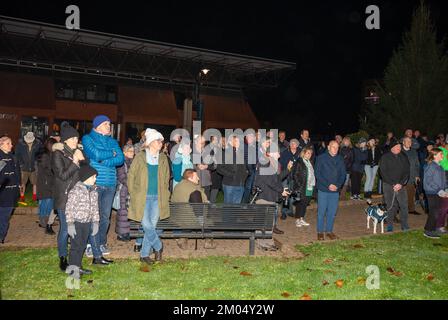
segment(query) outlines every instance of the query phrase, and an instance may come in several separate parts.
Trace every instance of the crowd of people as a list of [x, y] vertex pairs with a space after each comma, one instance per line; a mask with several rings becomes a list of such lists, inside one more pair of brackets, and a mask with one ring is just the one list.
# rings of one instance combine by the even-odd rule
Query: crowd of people
[[[271, 131], [264, 137], [257, 133], [247, 134], [242, 141], [237, 135], [228, 139], [213, 137], [208, 145], [204, 136], [196, 136], [191, 143], [176, 135], [170, 143], [156, 130], [148, 128], [141, 133], [141, 140], [134, 144], [130, 138], [122, 148], [111, 135], [111, 122], [107, 116], [99, 115], [93, 119], [93, 129], [81, 139], [78, 132], [66, 122], [62, 123], [60, 133], [52, 136], [41, 144], [31, 131], [19, 141], [14, 151], [11, 139], [6, 136], [0, 137], [0, 242], [5, 241], [11, 215], [18, 199], [23, 201], [27, 182], [31, 183], [33, 200], [39, 200], [39, 224], [49, 236], [55, 233], [52, 228], [56, 215], [59, 220], [59, 231], [57, 237], [59, 265], [62, 272], [78, 268], [80, 274], [92, 273], [81, 265], [83, 255], [93, 258], [93, 264], [106, 265], [114, 262], [104, 257], [111, 253], [107, 243], [112, 207], [117, 210], [115, 233], [119, 241], [130, 241], [130, 220], [141, 222], [144, 237], [136, 239], [134, 251], [139, 252], [141, 262], [149, 264], [162, 260], [163, 247], [157, 222], [170, 217], [169, 202], [214, 203], [220, 190], [224, 193], [224, 203], [235, 204], [254, 202], [258, 204], [278, 204], [279, 211], [275, 218], [273, 232], [277, 234], [285, 233], [278, 227], [277, 219], [295, 218], [297, 229], [310, 226], [305, 219], [307, 208], [313, 198], [317, 200], [317, 240], [338, 239], [333, 230], [340, 200], [347, 200], [348, 191], [352, 200], [370, 199], [375, 191], [383, 196], [388, 210], [387, 231], [393, 231], [394, 222], [400, 222], [402, 231], [408, 230], [408, 214], [418, 214], [416, 204], [419, 200], [428, 215], [423, 234], [430, 238], [438, 238], [444, 233], [448, 208], [448, 154], [445, 135], [439, 135], [432, 141], [418, 131], [406, 130], [403, 137], [396, 138], [390, 131], [383, 146], [376, 137], [361, 138], [357, 141], [338, 135], [327, 144], [312, 144], [308, 130], [302, 130], [299, 137], [286, 141], [286, 132], [280, 131], [275, 142]], [[203, 156], [199, 162], [193, 160], [193, 153], [202, 155], [207, 145], [213, 156], [224, 155], [222, 161], [207, 162]], [[213, 239], [206, 239], [205, 248], [216, 248]], [[186, 248], [187, 239], [179, 239], [177, 243], [182, 249]], [[254, 199], [252, 195], [255, 186], [261, 190]], [[361, 190], [364, 175], [363, 196]], [[255, 155], [255, 161], [248, 160]]]

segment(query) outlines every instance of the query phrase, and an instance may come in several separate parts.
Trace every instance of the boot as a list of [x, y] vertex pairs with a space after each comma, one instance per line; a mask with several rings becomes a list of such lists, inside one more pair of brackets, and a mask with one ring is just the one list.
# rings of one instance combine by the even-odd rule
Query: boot
[[161, 262], [162, 260], [163, 246], [162, 249], [159, 251], [155, 251], [155, 261]]
[[54, 235], [55, 233], [53, 230], [51, 225], [49, 224], [47, 224], [45, 233], [49, 235]]
[[61, 270], [61, 271], [65, 272], [68, 266], [67, 257], [60, 257], [60, 261], [59, 266]]

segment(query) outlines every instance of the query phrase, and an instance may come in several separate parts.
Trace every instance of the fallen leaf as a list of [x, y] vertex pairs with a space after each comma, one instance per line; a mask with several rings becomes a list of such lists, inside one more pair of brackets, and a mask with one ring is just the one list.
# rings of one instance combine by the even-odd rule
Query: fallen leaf
[[340, 279], [335, 282], [335, 283], [338, 288], [342, 288], [344, 284], [344, 280]]
[[312, 300], [311, 296], [309, 296], [306, 292], [304, 295], [300, 297], [300, 300]]
[[140, 271], [145, 272], [150, 272], [150, 269], [148, 265], [143, 265], [140, 267]]
[[322, 283], [324, 287], [325, 286], [329, 284], [330, 283], [326, 280], [325, 279]]
[[240, 274], [240, 275], [245, 276], [252, 276], [252, 274], [248, 272], [244, 271], [243, 270]]
[[229, 263], [229, 260], [225, 259], [227, 260], [224, 260], [225, 265], [226, 264]]
[[428, 281], [432, 281], [434, 279], [434, 275], [431, 273], [432, 274], [428, 274], [427, 279]]
[[358, 277], [357, 280], [358, 284], [365, 285], [366, 281], [366, 279], [362, 277]]
[[290, 297], [290, 293], [286, 292], [283, 292], [281, 295], [281, 296], [286, 298]]
[[216, 292], [217, 290], [217, 288], [206, 288], [203, 290], [210, 292]]
[[234, 269], [238, 269], [240, 267], [238, 266], [233, 266]]
[[400, 277], [402, 276], [402, 273], [398, 271], [395, 271], [392, 267], [388, 267], [387, 270], [390, 274], [395, 276]]
[[365, 246], [361, 244], [355, 244], [354, 247], [355, 249], [364, 248]]
[[333, 262], [333, 260], [331, 259], [328, 259], [324, 260], [324, 262], [325, 264], [329, 264]]

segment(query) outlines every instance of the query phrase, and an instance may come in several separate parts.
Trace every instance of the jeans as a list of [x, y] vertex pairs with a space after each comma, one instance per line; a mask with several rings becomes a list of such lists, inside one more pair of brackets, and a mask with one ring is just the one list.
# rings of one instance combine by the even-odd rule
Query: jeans
[[160, 239], [157, 233], [156, 228], [160, 215], [158, 203], [158, 195], [146, 195], [146, 202], [143, 219], [142, 220], [142, 225], [144, 232], [144, 234], [141, 251], [141, 257], [147, 257], [151, 254], [152, 250], [159, 251], [162, 249], [162, 244]]
[[366, 179], [364, 187], [364, 192], [372, 192], [375, 179], [378, 169], [378, 165], [372, 167], [369, 165], [365, 165], [364, 170], [365, 168], [366, 178]]
[[338, 207], [339, 197], [339, 193], [323, 192], [319, 190], [318, 193], [318, 208], [317, 231], [318, 233], [322, 233], [326, 232], [329, 233], [333, 232], [334, 220]]
[[406, 187], [405, 186], [398, 192], [394, 195], [394, 191], [392, 186], [388, 184], [383, 182], [383, 189], [385, 204], [386, 202], [387, 209], [392, 208], [388, 211], [387, 222], [388, 226], [388, 230], [393, 230], [393, 220], [399, 208], [400, 210], [400, 217], [402, 230], [406, 230], [409, 229], [408, 222], [408, 203]]
[[251, 199], [252, 192], [253, 186], [255, 179], [255, 171], [254, 173], [248, 176], [246, 180], [244, 192], [242, 202], [245, 203], [249, 203]]
[[53, 209], [53, 199], [51, 198], [47, 198], [45, 199], [39, 200], [39, 216], [42, 217], [48, 217]]
[[99, 235], [99, 245], [107, 245], [107, 234], [109, 229], [110, 223], [110, 218], [112, 207], [112, 205], [116, 189], [115, 187], [110, 187], [98, 186], [98, 193], [99, 209], [100, 219], [98, 237]]
[[229, 204], [241, 204], [242, 199], [244, 192], [244, 186], [231, 186], [223, 185], [224, 197], [224, 203]]
[[12, 207], [0, 207], [0, 242], [4, 240], [6, 237], [9, 228], [9, 224], [10, 218], [14, 208]]
[[68, 253], [67, 246], [68, 248], [68, 230], [65, 213], [65, 210], [62, 210], [58, 209], [57, 212], [58, 212], [59, 220], [59, 229], [57, 241], [58, 245], [58, 253], [59, 257], [67, 257]]
[[[135, 239], [135, 245], [142, 246], [143, 241], [143, 237], [140, 237]], [[156, 229], [156, 232], [159, 237], [163, 233], [163, 229]], [[140, 233], [144, 233], [144, 230], [142, 226], [140, 224], [139, 231]], [[183, 231], [173, 231], [173, 233], [178, 232], [178, 233]]]

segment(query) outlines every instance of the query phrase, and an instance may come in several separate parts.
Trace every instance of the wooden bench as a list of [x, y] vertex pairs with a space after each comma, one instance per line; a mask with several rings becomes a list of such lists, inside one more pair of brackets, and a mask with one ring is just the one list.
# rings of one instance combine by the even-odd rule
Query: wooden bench
[[[255, 239], [271, 239], [275, 214], [277, 210], [277, 205], [271, 205], [243, 204], [238, 205], [226, 204], [196, 203], [192, 204], [188, 203], [170, 203], [170, 218], [158, 222], [157, 229], [162, 231], [160, 238], [185, 238], [196, 239], [196, 250], [197, 248], [197, 239], [211, 238], [218, 239], [249, 239], [249, 254], [253, 256], [255, 249]], [[143, 237], [143, 231], [139, 222], [131, 221], [131, 238]]]

